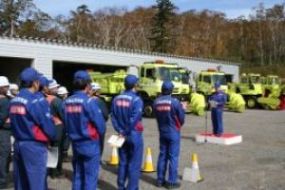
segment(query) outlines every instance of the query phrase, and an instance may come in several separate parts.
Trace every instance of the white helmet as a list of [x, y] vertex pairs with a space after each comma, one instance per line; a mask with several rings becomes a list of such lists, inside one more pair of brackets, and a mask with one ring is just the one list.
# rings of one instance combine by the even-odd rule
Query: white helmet
[[11, 85], [10, 83], [9, 90], [19, 90], [19, 88], [17, 84], [12, 83]]
[[66, 87], [62, 86], [58, 88], [57, 94], [59, 95], [63, 95], [68, 94], [68, 89], [67, 91]]
[[49, 81], [48, 89], [51, 89], [56, 88], [60, 86], [55, 79], [53, 79]]
[[0, 76], [0, 87], [2, 87], [9, 86], [9, 82], [7, 77], [4, 76]]
[[90, 85], [92, 86], [92, 90], [96, 91], [101, 89], [101, 88], [100, 84], [94, 82]]

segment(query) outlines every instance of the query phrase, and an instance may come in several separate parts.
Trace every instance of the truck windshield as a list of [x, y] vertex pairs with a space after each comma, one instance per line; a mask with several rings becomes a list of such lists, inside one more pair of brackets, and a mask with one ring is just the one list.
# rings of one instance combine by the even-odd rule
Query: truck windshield
[[179, 71], [179, 70], [175, 68], [171, 68], [161, 67], [157, 69], [159, 70], [158, 71], [160, 80], [166, 80], [177, 81], [181, 81], [182, 79], [182, 75]]
[[189, 84], [190, 77], [187, 71], [181, 71], [180, 69], [181, 79], [182, 83], [185, 84]]
[[225, 75], [214, 75], [212, 76], [213, 82], [214, 85], [217, 81], [218, 82], [222, 85], [226, 85], [227, 83]]
[[253, 83], [260, 83], [260, 76], [251, 76], [250, 78], [250, 82]]
[[281, 84], [280, 83], [280, 82], [278, 78], [273, 77], [268, 79], [270, 80], [268, 81], [269, 85]]

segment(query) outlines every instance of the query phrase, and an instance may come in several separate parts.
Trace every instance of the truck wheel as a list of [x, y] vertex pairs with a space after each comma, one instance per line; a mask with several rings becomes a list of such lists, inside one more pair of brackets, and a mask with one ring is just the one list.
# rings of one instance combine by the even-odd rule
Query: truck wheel
[[248, 99], [247, 97], [246, 104], [249, 109], [252, 109], [256, 107], [256, 99], [253, 97], [249, 97]]
[[144, 107], [144, 115], [147, 117], [153, 117], [154, 116], [152, 104], [148, 103], [150, 104], [146, 104]]

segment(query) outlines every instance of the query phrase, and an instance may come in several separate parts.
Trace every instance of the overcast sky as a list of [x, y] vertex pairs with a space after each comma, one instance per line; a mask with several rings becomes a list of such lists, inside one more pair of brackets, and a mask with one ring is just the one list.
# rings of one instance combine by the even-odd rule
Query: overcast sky
[[[247, 16], [251, 13], [252, 8], [256, 7], [259, 3], [263, 3], [266, 8], [271, 7], [275, 4], [280, 4], [285, 2], [285, 0], [262, 0], [264, 1], [256, 0], [175, 0], [171, 1], [179, 8], [179, 11], [184, 11], [192, 9], [201, 10], [206, 9], [224, 12], [228, 18], [235, 18], [242, 15]], [[155, 4], [157, 2], [154, 0], [34, 0], [37, 7], [53, 16], [61, 14], [67, 16], [69, 15], [70, 10], [74, 10], [80, 5], [85, 4], [93, 11], [106, 7], [123, 7], [131, 10], [139, 6], [148, 7]]]

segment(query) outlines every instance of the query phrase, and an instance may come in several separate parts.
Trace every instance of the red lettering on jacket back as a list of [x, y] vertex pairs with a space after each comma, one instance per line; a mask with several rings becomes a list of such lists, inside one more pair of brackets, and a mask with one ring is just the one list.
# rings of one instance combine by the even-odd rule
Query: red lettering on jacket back
[[116, 103], [117, 106], [122, 107], [130, 107], [130, 102], [125, 100], [117, 100]]
[[67, 113], [81, 113], [82, 111], [82, 106], [78, 105], [70, 105], [66, 106], [66, 109]]
[[10, 107], [10, 112], [11, 114], [26, 115], [26, 108], [24, 106], [14, 105]]
[[156, 106], [156, 110], [160, 112], [169, 112], [171, 109], [171, 105], [169, 104], [159, 104]]

